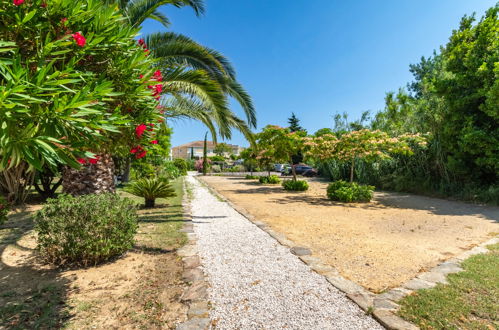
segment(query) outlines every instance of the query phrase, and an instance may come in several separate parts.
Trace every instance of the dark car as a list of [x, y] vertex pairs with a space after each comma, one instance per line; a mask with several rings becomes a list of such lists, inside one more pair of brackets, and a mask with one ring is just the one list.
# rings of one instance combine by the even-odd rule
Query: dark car
[[313, 177], [318, 175], [318, 171], [315, 169], [310, 169], [306, 171], [302, 174], [305, 177]]
[[[303, 174], [308, 171], [313, 170], [314, 170], [313, 168], [307, 165], [295, 165], [295, 173], [298, 175]], [[292, 170], [291, 168], [287, 168], [285, 172], [282, 172], [287, 175], [288, 175], [292, 174]]]

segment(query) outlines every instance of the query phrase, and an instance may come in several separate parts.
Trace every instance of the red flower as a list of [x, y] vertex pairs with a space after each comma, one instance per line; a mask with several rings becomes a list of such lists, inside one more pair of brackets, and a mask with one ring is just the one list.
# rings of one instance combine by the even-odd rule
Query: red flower
[[47, 7], [47, 3], [43, 2], [42, 2], [40, 6], [43, 8], [46, 8]]
[[138, 138], [142, 138], [141, 137], [146, 129], [147, 129], [147, 126], [145, 124], [142, 124], [138, 125], [135, 129], [136, 135]]
[[138, 44], [141, 46], [145, 46], [145, 42], [141, 37], [138, 41]]
[[72, 35], [78, 46], [83, 47], [85, 46], [86, 40], [84, 36], [79, 32], [77, 32], [73, 34]]
[[142, 74], [140, 74], [139, 77], [141, 79], [145, 76]]
[[18, 6], [24, 3], [25, 0], [13, 0], [13, 4], [16, 6]]
[[62, 18], [61, 20], [61, 24], [65, 24], [66, 23], [68, 19], [66, 18]]
[[134, 147], [130, 149], [130, 153], [134, 154], [138, 152], [142, 149], [140, 146], [136, 146], [138, 147]]
[[163, 78], [162, 79], [162, 74], [160, 70], [156, 70], [158, 71], [155, 71], [153, 75], [153, 79], [155, 79], [157, 81], [161, 82]]
[[146, 150], [142, 150], [140, 153], [136, 154], [136, 159], [139, 159], [145, 157], [145, 156], [147, 152]]
[[99, 161], [100, 157], [98, 156], [94, 157], [96, 158], [91, 158], [89, 159], [89, 163], [94, 164], [95, 164]]
[[78, 158], [77, 161], [81, 164], [86, 164], [87, 163], [85, 159], [83, 158]]
[[152, 142], [151, 140], [151, 144], [158, 144], [158, 141], [157, 140], [153, 140]]

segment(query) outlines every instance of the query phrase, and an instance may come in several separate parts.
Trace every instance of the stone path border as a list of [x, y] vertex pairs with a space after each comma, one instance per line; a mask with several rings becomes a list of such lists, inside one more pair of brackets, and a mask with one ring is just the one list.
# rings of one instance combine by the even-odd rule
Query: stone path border
[[459, 255], [440, 264], [426, 272], [420, 274], [398, 287], [381, 294], [372, 293], [356, 283], [341, 276], [335, 268], [321, 262], [318, 258], [314, 257], [309, 249], [297, 246], [282, 234], [274, 231], [264, 223], [258, 220], [243, 208], [234, 204], [205, 182], [194, 177], [213, 194], [219, 199], [227, 203], [239, 213], [275, 239], [282, 245], [290, 248], [290, 252], [296, 255], [315, 272], [323, 276], [335, 287], [346, 294], [348, 298], [357, 304], [362, 310], [371, 315], [381, 324], [388, 329], [399, 330], [412, 330], [419, 329], [416, 325], [404, 320], [396, 314], [400, 307], [397, 302], [406, 296], [419, 289], [426, 289], [434, 287], [439, 283], [447, 283], [445, 275], [462, 271], [461, 262], [474, 255], [488, 252], [487, 245], [499, 243], [499, 237], [491, 239]]
[[207, 291], [209, 285], [202, 269], [200, 259], [197, 253], [197, 249], [196, 244], [197, 240], [193, 228], [189, 191], [187, 187], [187, 183], [184, 177], [183, 186], [184, 193], [182, 203], [184, 224], [181, 231], [186, 233], [189, 242], [177, 251], [177, 255], [181, 257], [184, 265], [183, 280], [190, 284], [183, 293], [180, 300], [188, 305], [187, 320], [177, 325], [176, 330], [193, 330], [208, 329], [210, 324], [209, 312], [210, 306]]

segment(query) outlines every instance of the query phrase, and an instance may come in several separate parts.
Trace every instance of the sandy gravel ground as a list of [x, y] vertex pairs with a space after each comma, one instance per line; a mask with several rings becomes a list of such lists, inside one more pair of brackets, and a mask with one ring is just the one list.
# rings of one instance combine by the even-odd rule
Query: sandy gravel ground
[[209, 292], [212, 309], [209, 313], [215, 329], [381, 329], [381, 326], [321, 276], [312, 271], [286, 248], [238, 213], [225, 202], [220, 201], [194, 178], [190, 176], [187, 181], [193, 188], [192, 213], [195, 233], [198, 239], [197, 245], [204, 269], [211, 285]]
[[201, 178], [230, 200], [246, 209], [250, 213], [297, 244], [311, 249], [314, 255], [338, 269], [342, 275], [375, 292], [379, 292], [398, 285], [412, 278], [419, 272], [429, 268], [499, 234], [499, 208], [473, 205], [465, 203], [408, 194], [388, 193], [375, 193], [375, 199], [372, 203], [346, 204], [329, 201], [326, 197], [327, 183], [312, 179], [310, 189], [306, 192], [285, 192], [280, 186], [260, 185], [252, 181], [242, 179], [212, 176]]

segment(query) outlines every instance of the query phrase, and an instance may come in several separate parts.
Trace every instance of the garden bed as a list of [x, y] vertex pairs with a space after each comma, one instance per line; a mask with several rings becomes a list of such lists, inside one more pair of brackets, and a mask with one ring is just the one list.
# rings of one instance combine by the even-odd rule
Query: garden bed
[[[173, 328], [176, 322], [185, 320], [187, 307], [178, 300], [184, 289], [182, 278], [182, 263], [173, 251], [186, 243], [186, 235], [178, 231], [182, 228], [182, 180], [179, 179], [172, 184], [178, 195], [168, 199], [158, 199], [156, 209], [139, 209], [139, 228], [134, 249], [123, 256], [98, 266], [78, 269], [57, 269], [43, 264], [37, 257], [34, 249], [36, 245], [31, 217], [32, 212], [41, 206], [32, 204], [25, 210], [11, 215], [9, 221], [0, 227], [0, 279], [0, 323], [7, 328], [50, 328], [65, 327], [78, 329], [85, 328]], [[142, 203], [143, 199], [119, 192], [124, 195]]]
[[374, 292], [380, 292], [400, 285], [425, 270], [499, 234], [499, 208], [474, 205], [458, 202], [407, 194], [376, 192], [372, 202], [348, 204], [328, 200], [326, 196], [327, 183], [317, 179], [309, 180], [310, 188], [307, 192], [285, 192], [281, 186], [262, 186], [253, 181], [243, 179], [211, 176], [200, 178], [234, 203], [242, 207], [259, 220], [264, 222], [274, 230], [283, 234], [297, 245], [310, 248], [313, 254], [324, 262], [338, 269], [343, 276]]

